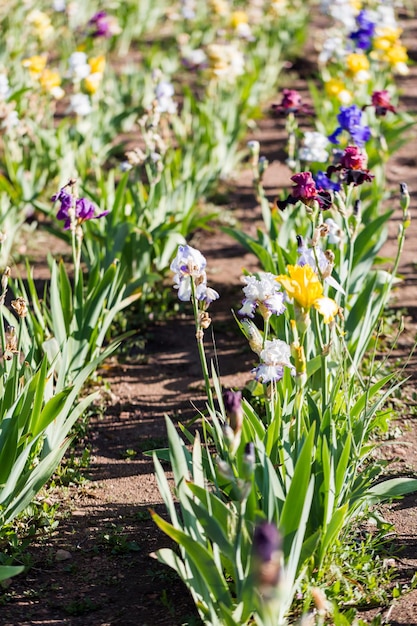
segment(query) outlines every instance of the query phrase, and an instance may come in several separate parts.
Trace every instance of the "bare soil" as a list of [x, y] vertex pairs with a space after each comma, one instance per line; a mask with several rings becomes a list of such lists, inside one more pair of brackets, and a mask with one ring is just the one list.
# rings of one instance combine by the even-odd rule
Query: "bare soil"
[[[33, 540], [26, 550], [34, 563], [27, 573], [12, 580], [0, 603], [0, 624], [7, 626], [47, 625], [52, 626], [172, 626], [201, 623], [187, 591], [171, 570], [160, 565], [151, 555], [157, 548], [168, 545], [170, 541], [154, 527], [148, 512], [149, 506], [163, 512], [153, 472], [152, 460], [143, 452], [166, 444], [164, 415], [183, 421], [194, 417], [198, 408], [203, 408], [205, 399], [191, 313], [186, 310], [184, 314], [166, 322], [150, 324], [146, 331], [144, 348], [132, 350], [125, 358], [110, 362], [102, 374], [110, 392], [104, 395], [105, 408], [102, 415], [93, 417], [81, 446], [91, 446], [91, 457], [83, 485], [56, 492], [62, 500], [59, 525], [41, 541]], [[212, 305], [214, 348], [210, 331], [206, 333], [209, 358], [217, 358], [223, 387], [242, 388], [249, 379], [253, 358], [233, 319], [231, 311], [240, 305], [240, 279], [242, 268], [256, 270], [257, 260], [217, 227], [213, 232], [197, 233], [192, 243], [208, 258], [210, 284], [221, 292], [221, 298]], [[406, 361], [416, 337], [417, 321], [417, 293], [416, 262], [417, 156], [415, 138], [388, 163], [388, 181], [393, 190], [393, 201], [398, 205], [398, 184], [407, 181], [411, 194], [411, 223], [400, 269], [403, 279], [393, 295], [392, 308], [404, 311], [405, 330], [390, 358], [394, 367]], [[408, 408], [403, 405], [392, 430], [397, 436], [384, 443], [384, 455], [393, 460], [393, 471], [414, 477], [417, 472], [417, 424], [411, 406], [416, 401], [417, 360], [413, 355], [406, 365]], [[395, 527], [393, 539], [399, 581], [407, 584], [417, 570], [417, 493], [384, 507], [383, 514]], [[271, 164], [264, 181], [271, 197], [288, 184], [291, 173], [283, 163], [284, 130], [281, 120], [266, 116], [254, 134]], [[260, 224], [260, 212], [253, 197], [250, 170], [244, 167], [231, 183], [224, 211], [250, 233]], [[416, 590], [404, 595], [387, 607], [374, 608], [363, 616], [379, 614], [391, 626], [417, 624], [417, 594]], [[416, 112], [417, 67], [412, 66], [409, 75], [400, 79], [402, 108]], [[404, 42], [413, 60], [417, 60], [417, 19], [404, 20]], [[394, 254], [399, 210], [393, 219], [389, 239], [384, 250], [386, 257]], [[305, 74], [294, 81], [291, 73], [291, 87], [306, 91]], [[309, 65], [300, 63], [301, 71]]]

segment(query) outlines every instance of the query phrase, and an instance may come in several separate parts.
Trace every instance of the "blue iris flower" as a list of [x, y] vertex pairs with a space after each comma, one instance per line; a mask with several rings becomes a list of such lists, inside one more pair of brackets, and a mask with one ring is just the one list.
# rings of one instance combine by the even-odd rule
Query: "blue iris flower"
[[318, 171], [316, 175], [314, 175], [314, 179], [316, 183], [317, 188], [322, 189], [328, 191], [339, 191], [341, 188], [341, 184], [333, 181], [328, 177], [326, 173], [322, 171]]
[[356, 47], [363, 50], [368, 50], [371, 46], [375, 31], [375, 22], [372, 21], [367, 11], [366, 10], [362, 10], [357, 17], [356, 21], [358, 26], [358, 29], [350, 34], [350, 38], [356, 43]]
[[371, 136], [371, 132], [370, 128], [362, 123], [362, 110], [356, 105], [349, 106], [344, 106], [340, 107], [340, 112], [337, 118], [339, 126], [332, 134], [328, 136], [329, 141], [334, 144], [339, 144], [338, 137], [343, 131], [347, 131], [357, 146], [362, 147]]

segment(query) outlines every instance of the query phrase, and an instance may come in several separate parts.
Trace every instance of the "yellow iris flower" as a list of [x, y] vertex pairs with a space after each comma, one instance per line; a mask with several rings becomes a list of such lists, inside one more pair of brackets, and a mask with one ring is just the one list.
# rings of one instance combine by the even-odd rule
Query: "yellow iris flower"
[[56, 99], [61, 99], [65, 94], [64, 90], [60, 87], [61, 83], [61, 77], [58, 71], [45, 68], [41, 75], [39, 77], [39, 82], [41, 86], [44, 91], [49, 93]]
[[23, 59], [22, 66], [28, 69], [32, 75], [38, 75], [42, 73], [46, 66], [47, 59], [46, 55], [34, 55], [34, 56]]
[[408, 59], [408, 55], [406, 47], [398, 43], [396, 44], [386, 51], [385, 57], [387, 61], [390, 65], [396, 65], [400, 63], [407, 63]]
[[323, 287], [317, 275], [311, 266], [307, 265], [302, 266], [296, 265], [286, 266], [290, 275], [279, 275], [276, 280], [281, 284], [286, 291], [289, 297], [293, 299], [300, 307], [307, 310], [311, 308], [315, 301], [323, 295]]
[[309, 265], [300, 266], [298, 265], [287, 265], [288, 274], [279, 275], [276, 279], [286, 291], [288, 296], [300, 307], [307, 312], [312, 307], [316, 308], [323, 317], [323, 321], [326, 323], [333, 321], [338, 312], [338, 305], [334, 300], [323, 295], [323, 286], [313, 268]]
[[346, 58], [346, 63], [348, 70], [352, 74], [356, 74], [360, 72], [369, 70], [370, 64], [368, 59], [365, 54], [361, 53], [350, 53]]
[[237, 28], [239, 25], [248, 23], [248, 18], [247, 14], [243, 11], [233, 11], [230, 17], [230, 23], [233, 28]]
[[100, 55], [96, 57], [91, 57], [88, 61], [91, 71], [92, 74], [99, 73], [103, 73], [105, 69], [106, 61], [105, 57], [104, 55]]
[[352, 95], [345, 85], [343, 81], [337, 78], [332, 78], [324, 83], [324, 86], [327, 96], [336, 98], [343, 104], [349, 104], [352, 100]]
[[51, 70], [46, 68], [42, 73], [39, 79], [40, 84], [45, 91], [51, 91], [55, 88], [61, 86], [61, 78], [59, 72], [55, 70]]

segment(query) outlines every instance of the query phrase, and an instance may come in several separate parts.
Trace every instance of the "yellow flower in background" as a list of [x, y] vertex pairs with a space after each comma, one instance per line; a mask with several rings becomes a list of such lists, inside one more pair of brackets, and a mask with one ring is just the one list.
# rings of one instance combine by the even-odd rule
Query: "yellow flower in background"
[[375, 36], [372, 43], [373, 50], [379, 50], [386, 51], [399, 41], [403, 29], [391, 27], [384, 27], [382, 28], [378, 28]]
[[283, 15], [284, 15], [285, 11], [287, 8], [287, 0], [271, 0], [267, 8], [267, 14], [271, 14], [275, 17], [279, 17]]
[[46, 55], [36, 55], [22, 60], [22, 66], [28, 69], [33, 76], [37, 76], [41, 74], [46, 67], [47, 59]]
[[53, 34], [54, 30], [50, 19], [48, 15], [42, 11], [35, 9], [28, 14], [26, 19], [29, 24], [33, 25], [35, 32], [39, 39], [44, 40], [48, 38]]
[[333, 97], [338, 99], [340, 103], [345, 104], [349, 104], [352, 100], [352, 95], [350, 91], [346, 88], [345, 83], [341, 80], [337, 78], [332, 78], [325, 82], [324, 86], [326, 94], [330, 97]]
[[91, 74], [99, 73], [102, 74], [104, 73], [106, 62], [105, 56], [103, 55], [98, 55], [100, 56], [90, 58], [88, 61], [91, 70]]
[[397, 28], [386, 27], [382, 29], [378, 29], [378, 35], [373, 42], [373, 49], [371, 53], [372, 57], [390, 65], [394, 73], [406, 75], [409, 71], [407, 65], [409, 59], [407, 49], [400, 41], [401, 29]]
[[350, 0], [350, 5], [358, 14], [362, 8], [362, 2], [359, 0]]
[[60, 99], [66, 94], [60, 86], [61, 84], [61, 77], [58, 71], [46, 68], [39, 77], [39, 82], [41, 86], [44, 91], [50, 93], [55, 99]]
[[233, 28], [236, 28], [242, 24], [247, 24], [248, 22], [248, 18], [247, 14], [243, 11], [235, 11], [231, 14], [230, 19], [230, 23]]
[[59, 87], [61, 83], [61, 78], [59, 72], [55, 70], [51, 70], [46, 68], [40, 76], [39, 81], [42, 87], [46, 91], [51, 91], [55, 87]]
[[393, 66], [403, 63], [408, 63], [408, 57], [407, 48], [399, 43], [394, 44], [390, 49], [386, 51], [385, 57], [388, 63]]
[[225, 15], [228, 13], [229, 9], [227, 2], [224, 0], [210, 0], [209, 5], [212, 11], [213, 12], [217, 15]]
[[360, 72], [364, 71], [368, 71], [370, 66], [369, 60], [364, 53], [350, 53], [346, 58], [346, 65], [349, 72], [354, 75]]
[[95, 73], [87, 76], [83, 81], [83, 90], [92, 95], [96, 93], [101, 83], [103, 75], [100, 73]]
[[288, 275], [280, 275], [275, 279], [280, 283], [287, 293], [288, 297], [294, 300], [295, 304], [306, 312], [312, 307], [316, 308], [323, 317], [324, 324], [333, 321], [338, 312], [339, 308], [337, 304], [334, 300], [323, 295], [323, 286], [319, 279], [318, 275], [310, 265], [307, 264], [302, 266], [298, 265], [287, 265]]
[[282, 286], [290, 297], [302, 308], [307, 310], [311, 308], [316, 300], [322, 296], [323, 292], [323, 286], [319, 280], [318, 276], [310, 265], [289, 265], [287, 267], [289, 275], [279, 275], [276, 279]]

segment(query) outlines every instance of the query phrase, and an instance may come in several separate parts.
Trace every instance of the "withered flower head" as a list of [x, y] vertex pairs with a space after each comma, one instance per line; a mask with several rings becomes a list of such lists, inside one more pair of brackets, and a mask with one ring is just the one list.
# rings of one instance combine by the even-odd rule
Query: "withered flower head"
[[12, 307], [16, 312], [20, 318], [23, 318], [27, 316], [28, 310], [26, 301], [22, 298], [20, 297], [10, 302]]

